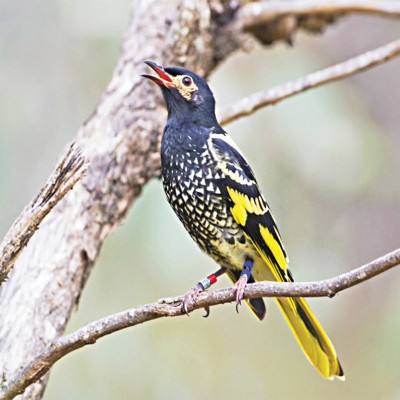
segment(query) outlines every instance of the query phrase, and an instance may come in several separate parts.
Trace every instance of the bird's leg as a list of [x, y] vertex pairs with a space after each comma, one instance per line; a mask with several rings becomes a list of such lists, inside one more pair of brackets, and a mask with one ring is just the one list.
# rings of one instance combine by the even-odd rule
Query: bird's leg
[[[182, 306], [185, 313], [188, 313], [188, 307], [191, 302], [196, 303], [196, 299], [199, 293], [206, 290], [213, 284], [217, 281], [217, 278], [221, 275], [226, 272], [226, 269], [222, 267], [214, 273], [209, 275], [205, 278], [200, 281], [193, 287], [185, 293], [183, 300]], [[209, 313], [209, 309], [206, 309], [206, 313], [205, 317], [207, 317]]]
[[239, 278], [236, 282], [233, 288], [233, 292], [236, 293], [236, 309], [238, 313], [238, 307], [241, 303], [241, 301], [243, 298], [244, 288], [245, 290], [246, 285], [250, 278], [252, 269], [253, 267], [253, 261], [250, 259], [246, 259], [245, 263], [243, 265], [241, 274]]

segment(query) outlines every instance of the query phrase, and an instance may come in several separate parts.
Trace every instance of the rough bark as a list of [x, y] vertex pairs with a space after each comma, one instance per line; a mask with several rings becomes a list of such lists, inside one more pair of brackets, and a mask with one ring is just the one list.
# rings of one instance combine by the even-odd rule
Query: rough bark
[[[164, 64], [182, 64], [206, 76], [219, 60], [240, 46], [240, 35], [235, 35], [235, 40], [225, 36], [229, 43], [225, 46], [219, 33], [231, 20], [233, 13], [228, 2], [214, 1], [210, 6], [206, 0], [180, 0], [161, 3], [155, 0], [146, 0], [138, 4], [133, 11], [131, 21], [123, 42], [121, 54], [110, 83], [93, 114], [77, 133], [75, 140], [89, 164], [87, 175], [48, 215], [19, 258], [7, 281], [1, 286], [0, 333], [0, 369], [3, 373], [3, 381], [45, 348], [52, 341], [63, 333], [71, 311], [77, 300], [105, 239], [113, 230], [141, 191], [143, 184], [159, 174], [159, 139], [165, 117], [158, 92], [139, 76], [145, 71], [143, 60], [152, 59]], [[46, 383], [46, 378], [31, 385], [21, 397], [32, 399], [40, 398]]]

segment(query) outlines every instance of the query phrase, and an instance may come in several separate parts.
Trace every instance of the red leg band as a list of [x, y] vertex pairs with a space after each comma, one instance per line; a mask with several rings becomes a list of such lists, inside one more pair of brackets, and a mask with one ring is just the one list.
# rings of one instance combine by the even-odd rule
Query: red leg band
[[216, 281], [217, 283], [217, 278], [215, 274], [209, 274], [211, 275], [207, 276], [207, 279], [209, 279], [211, 285], [215, 283]]

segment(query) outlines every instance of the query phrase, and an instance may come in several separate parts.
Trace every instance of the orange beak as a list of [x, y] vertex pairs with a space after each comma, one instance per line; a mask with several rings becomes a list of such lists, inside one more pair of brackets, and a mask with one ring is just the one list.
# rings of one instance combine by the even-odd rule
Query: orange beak
[[174, 86], [174, 84], [170, 76], [164, 71], [163, 67], [159, 66], [154, 62], [150, 61], [146, 60], [148, 61], [143, 61], [149, 66], [157, 73], [158, 77], [146, 74], [144, 74], [140, 75], [151, 80], [160, 86], [165, 86], [163, 87], [169, 88]]

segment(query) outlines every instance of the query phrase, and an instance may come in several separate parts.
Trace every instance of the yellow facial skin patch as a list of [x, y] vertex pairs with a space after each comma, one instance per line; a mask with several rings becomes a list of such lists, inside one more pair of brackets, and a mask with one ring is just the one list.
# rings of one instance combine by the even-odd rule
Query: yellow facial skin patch
[[[194, 82], [192, 78], [191, 78], [187, 75], [178, 75], [174, 77], [171, 77], [174, 85], [179, 92], [186, 100], [190, 101], [193, 92], [198, 90], [198, 88]], [[188, 83], [190, 79], [190, 84], [185, 84], [185, 79]]]

